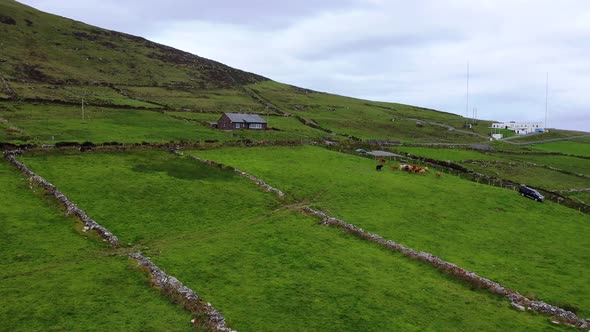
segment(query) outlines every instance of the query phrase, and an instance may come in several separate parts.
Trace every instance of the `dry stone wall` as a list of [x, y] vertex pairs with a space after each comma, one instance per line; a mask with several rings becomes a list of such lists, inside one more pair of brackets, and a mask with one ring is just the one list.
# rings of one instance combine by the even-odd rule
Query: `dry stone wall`
[[[186, 309], [190, 311], [196, 317], [192, 321], [194, 325], [205, 325], [209, 331], [230, 332], [234, 331], [226, 325], [225, 319], [221, 313], [214, 308], [211, 304], [200, 299], [197, 293], [183, 284], [176, 278], [167, 274], [156, 265], [147, 257], [144, 257], [140, 252], [131, 254], [128, 256], [137, 261], [138, 265], [148, 269], [152, 280], [153, 284], [158, 287], [175, 300], [180, 300]], [[60, 202], [66, 209], [66, 215], [75, 215], [85, 224], [84, 231], [93, 230], [97, 232], [103, 240], [109, 243], [114, 247], [119, 247], [119, 240], [113, 233], [92, 219], [72, 202], [52, 184], [33, 172], [25, 165], [17, 160], [16, 156], [23, 153], [18, 149], [17, 151], [8, 151], [4, 153], [5, 159], [11, 163], [30, 179], [31, 183], [37, 183]]]
[[[511, 301], [511, 305], [515, 308], [522, 311], [534, 311], [554, 317], [558, 321], [577, 328], [584, 329], [590, 328], [590, 319], [584, 319], [579, 317], [574, 313], [553, 305], [540, 301], [533, 301], [515, 291], [489, 279], [480, 276], [475, 273], [462, 268], [452, 263], [443, 260], [438, 257], [426, 252], [417, 251], [390, 240], [387, 240], [380, 236], [366, 231], [354, 225], [328, 215], [318, 210], [305, 206], [303, 212], [317, 217], [322, 220], [322, 224], [341, 228], [365, 240], [379, 244], [393, 251], [399, 252], [410, 258], [418, 260], [431, 265], [438, 269], [442, 272], [457, 278], [479, 288], [486, 289], [492, 293], [503, 296]], [[226, 165], [213, 161], [191, 156], [191, 158], [203, 163], [217, 167], [233, 169], [237, 173], [247, 178], [264, 187], [266, 191], [270, 191], [275, 193], [280, 197], [284, 197], [284, 192], [276, 188], [270, 186], [260, 179], [247, 173]], [[173, 151], [179, 155], [183, 155], [181, 152]]]
[[167, 294], [179, 300], [184, 304], [185, 308], [198, 317], [203, 315], [207, 318], [201, 323], [196, 317], [192, 322], [196, 325], [204, 324], [210, 331], [229, 332], [235, 331], [226, 325], [226, 321], [222, 314], [213, 307], [210, 303], [202, 301], [197, 294], [193, 290], [182, 284], [179, 280], [172, 276], [168, 275], [156, 265], [147, 257], [145, 257], [139, 252], [128, 255], [137, 261], [138, 265], [148, 269], [154, 285], [161, 289]]
[[303, 207], [305, 212], [322, 219], [323, 224], [341, 228], [361, 238], [381, 245], [393, 251], [399, 252], [408, 257], [430, 264], [445, 273], [467, 282], [476, 287], [486, 289], [495, 294], [503, 296], [510, 300], [513, 307], [523, 311], [527, 310], [531, 311], [535, 311], [555, 317], [559, 321], [578, 328], [585, 329], [590, 327], [590, 319], [582, 319], [572, 312], [546, 303], [541, 301], [533, 301], [525, 297], [517, 292], [489, 279], [479, 276], [475, 273], [464, 269], [454, 264], [445, 261], [427, 252], [417, 251], [390, 240], [387, 240], [378, 235], [363, 230], [363, 229], [339, 219], [331, 217], [320, 211], [307, 207]]
[[70, 201], [66, 195], [61, 192], [52, 184], [48, 182], [43, 178], [33, 172], [20, 162], [14, 157], [20, 152], [13, 151], [5, 152], [5, 158], [16, 167], [24, 174], [28, 176], [31, 183], [35, 183], [45, 189], [48, 193], [56, 198], [66, 209], [66, 215], [74, 215], [80, 219], [85, 225], [82, 231], [94, 230], [105, 241], [109, 243], [114, 247], [119, 246], [119, 240], [113, 233], [92, 219], [81, 209], [77, 207], [77, 205]]

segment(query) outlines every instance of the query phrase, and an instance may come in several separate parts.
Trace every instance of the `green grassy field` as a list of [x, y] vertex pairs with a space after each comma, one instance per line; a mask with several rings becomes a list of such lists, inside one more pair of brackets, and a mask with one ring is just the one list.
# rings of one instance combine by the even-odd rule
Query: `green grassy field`
[[[116, 109], [90, 106], [86, 106], [83, 121], [81, 108], [67, 105], [8, 103], [0, 103], [5, 109], [0, 111], [0, 115], [24, 131], [26, 135], [31, 136], [30, 141], [42, 143], [68, 142], [72, 141], [81, 143], [87, 141], [98, 143], [115, 141], [126, 143], [149, 142], [190, 141], [212, 140], [231, 141], [247, 139], [259, 141], [274, 140], [318, 140], [327, 135], [325, 132], [306, 126], [294, 118], [273, 116], [265, 117], [269, 122], [269, 126], [278, 130], [255, 131], [251, 130], [222, 131], [210, 128], [203, 124], [170, 117], [163, 113], [148, 110]], [[170, 112], [170, 114], [197, 120], [216, 120], [220, 114], [206, 114], [186, 112]], [[10, 133], [0, 127], [3, 137], [8, 141], [22, 140], [23, 134], [16, 132]]]
[[559, 152], [569, 154], [585, 156], [590, 156], [590, 139], [574, 139], [574, 140], [554, 142], [544, 143], [540, 144], [536, 144], [532, 146], [535, 150], [553, 152]]
[[[508, 154], [487, 152], [483, 153], [477, 151], [460, 149], [413, 147], [402, 147], [393, 149], [400, 152], [408, 152], [414, 155], [439, 160], [450, 160], [461, 164], [467, 168], [476, 172], [550, 190], [580, 189], [590, 187], [590, 179], [568, 174], [538, 166], [532, 166], [523, 163], [532, 163], [555, 167], [567, 171], [582, 174], [590, 174], [590, 163], [587, 159], [557, 155], [521, 154]], [[463, 160], [473, 160], [484, 161], [480, 164], [468, 163], [462, 163]], [[504, 161], [500, 164], [490, 164], [485, 161]], [[514, 162], [521, 163], [517, 166], [509, 164]]]
[[469, 168], [481, 173], [510, 180], [517, 183], [521, 183], [550, 190], [560, 190], [590, 188], [590, 178], [579, 177], [540, 167], [516, 166], [504, 164], [485, 165], [469, 164]]
[[528, 135], [524, 135], [513, 138], [511, 141], [516, 143], [531, 142], [539, 141], [543, 140], [561, 138], [565, 138], [584, 135], [588, 135], [588, 133], [584, 132], [564, 130], [554, 129], [550, 129], [550, 131], [537, 134]]
[[272, 194], [263, 192], [249, 181], [230, 172], [164, 153], [146, 152], [129, 154], [93, 154], [62, 156], [29, 156], [22, 159], [65, 192], [91, 215], [119, 235], [123, 242], [132, 242], [135, 248], [141, 248], [159, 265], [193, 288], [222, 311], [233, 327], [241, 331], [280, 330], [320, 330], [324, 331], [393, 330], [416, 331], [433, 330], [558, 330], [543, 317], [511, 310], [507, 302], [485, 292], [475, 291], [461, 283], [444, 276], [430, 267], [385, 250], [335, 229], [319, 225], [317, 220], [291, 210], [291, 200], [280, 201]]
[[110, 109], [90, 106], [86, 108], [83, 121], [81, 108], [71, 106], [38, 104], [38, 105], [6, 103], [2, 105], [9, 109], [0, 113], [1, 115], [33, 137], [39, 142], [49, 143], [63, 141], [71, 141], [80, 142], [89, 141], [97, 143], [116, 141], [121, 142], [164, 142], [182, 140], [191, 140], [212, 139], [225, 140], [229, 139], [228, 135], [224, 135], [219, 131], [208, 128], [200, 124], [174, 119], [158, 112], [142, 110]]
[[539, 165], [546, 165], [574, 173], [590, 175], [590, 159], [586, 159], [567, 156], [559, 155], [542, 155], [530, 154], [508, 155], [504, 155], [496, 154], [497, 158], [501, 159], [535, 163]]
[[113, 331], [134, 330], [144, 330], [189, 331], [191, 326], [189, 314], [180, 307], [172, 304], [147, 284], [147, 278], [143, 272], [134, 268], [125, 256], [107, 248], [98, 238], [82, 233], [80, 224], [69, 218], [64, 217], [55, 203], [39, 193], [33, 193], [28, 187], [28, 182], [11, 166], [4, 162], [0, 162], [0, 237], [0, 296], [3, 304], [0, 308], [0, 331], [100, 331], [106, 328]]
[[523, 293], [549, 302], [578, 308], [583, 317], [590, 315], [590, 303], [586, 295], [590, 292], [589, 285], [580, 276], [590, 273], [589, 266], [585, 263], [590, 257], [586, 239], [590, 226], [589, 216], [549, 202], [542, 204], [520, 197], [516, 192], [463, 180], [457, 177], [444, 175], [439, 180], [432, 174], [425, 176], [396, 171], [374, 172], [375, 161], [312, 147], [293, 148], [261, 148], [194, 151], [196, 155], [232, 165], [258, 176], [296, 197], [358, 226], [419, 250], [424, 250], [513, 288]]

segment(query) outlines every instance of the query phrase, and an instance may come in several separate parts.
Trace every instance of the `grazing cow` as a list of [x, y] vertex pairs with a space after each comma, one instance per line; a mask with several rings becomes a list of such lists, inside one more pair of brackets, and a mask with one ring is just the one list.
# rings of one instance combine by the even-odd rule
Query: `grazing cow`
[[381, 158], [380, 157], [379, 162], [383, 164], [387, 162], [384, 158]]
[[383, 165], [377, 165], [376, 167], [376, 171], [381, 171], [383, 167]]
[[427, 173], [429, 170], [429, 168], [428, 167], [424, 167], [424, 169]]
[[408, 170], [408, 168], [409, 166], [405, 164], [401, 164], [399, 165], [399, 169], [400, 171], [404, 170]]
[[440, 172], [436, 172], [436, 177], [439, 178], [441, 177], [441, 173]]
[[422, 169], [418, 171], [418, 173], [423, 174], [427, 173], [426, 172], [426, 170], [424, 169]]

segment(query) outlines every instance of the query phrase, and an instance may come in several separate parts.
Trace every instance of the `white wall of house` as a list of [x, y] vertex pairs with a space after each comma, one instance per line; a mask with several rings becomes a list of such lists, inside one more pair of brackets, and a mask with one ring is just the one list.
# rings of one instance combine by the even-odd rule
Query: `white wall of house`
[[540, 129], [544, 129], [543, 122], [521, 122], [511, 121], [508, 122], [493, 123], [491, 128], [498, 129], [507, 129], [515, 131], [518, 134], [527, 134], [532, 133]]

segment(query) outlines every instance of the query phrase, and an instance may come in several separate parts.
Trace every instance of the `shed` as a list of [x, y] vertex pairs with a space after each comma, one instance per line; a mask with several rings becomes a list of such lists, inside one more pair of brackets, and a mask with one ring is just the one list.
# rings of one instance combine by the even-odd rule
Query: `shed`
[[217, 128], [224, 130], [245, 129], [258, 130], [263, 130], [267, 129], [267, 121], [262, 118], [257, 114], [239, 113], [224, 113], [221, 117], [217, 122]]

